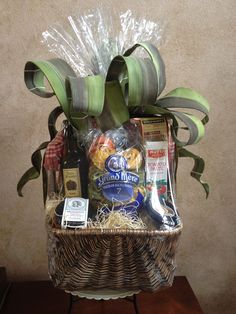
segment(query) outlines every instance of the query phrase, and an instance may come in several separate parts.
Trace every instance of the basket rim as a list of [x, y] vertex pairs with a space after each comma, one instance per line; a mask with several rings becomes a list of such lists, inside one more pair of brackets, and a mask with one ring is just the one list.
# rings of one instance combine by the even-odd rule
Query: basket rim
[[172, 236], [181, 233], [183, 226], [182, 221], [179, 226], [174, 229], [170, 230], [158, 230], [136, 229], [94, 229], [90, 228], [82, 229], [64, 229], [52, 228], [50, 225], [50, 231], [55, 234], [58, 235], [66, 235], [71, 236], [73, 235], [80, 236], [96, 235], [94, 236], [100, 235], [104, 235], [125, 236], [157, 236]]

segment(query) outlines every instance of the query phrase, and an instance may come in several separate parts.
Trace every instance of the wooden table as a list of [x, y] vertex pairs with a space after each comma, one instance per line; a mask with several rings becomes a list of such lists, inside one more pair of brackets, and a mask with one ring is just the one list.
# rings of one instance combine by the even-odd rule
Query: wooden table
[[[13, 282], [5, 300], [1, 314], [66, 314], [68, 310], [70, 295], [61, 290], [54, 288], [50, 281], [34, 281], [30, 282]], [[149, 293], [141, 292], [137, 297], [140, 314], [198, 314], [203, 313], [197, 300], [186, 278], [182, 276], [176, 276], [172, 287], [155, 293]], [[83, 299], [79, 299], [79, 301], [73, 304], [71, 314], [131, 314], [135, 313], [133, 304], [123, 299], [104, 301], [100, 301]]]

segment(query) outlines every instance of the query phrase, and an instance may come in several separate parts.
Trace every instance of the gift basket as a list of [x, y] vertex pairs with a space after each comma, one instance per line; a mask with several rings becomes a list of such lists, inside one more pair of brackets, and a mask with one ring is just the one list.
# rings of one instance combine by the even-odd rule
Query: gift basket
[[[26, 182], [39, 176], [42, 171], [48, 245], [49, 274], [54, 285], [67, 291], [110, 289], [117, 290], [135, 290], [154, 291], [172, 285], [175, 267], [175, 254], [182, 228], [182, 224], [176, 202], [176, 176], [179, 157], [189, 157], [195, 160], [191, 175], [200, 182], [208, 196], [209, 186], [200, 179], [204, 169], [204, 160], [186, 149], [187, 145], [196, 144], [204, 136], [204, 126], [208, 121], [209, 106], [207, 100], [194, 90], [187, 88], [178, 88], [161, 97], [166, 82], [164, 62], [156, 46], [160, 45], [162, 37], [162, 28], [160, 23], [155, 23], [143, 18], [138, 18], [129, 10], [116, 18], [98, 9], [79, 16], [67, 18], [71, 29], [67, 30], [60, 26], [53, 26], [43, 33], [43, 41], [57, 57], [46, 61], [28, 61], [25, 67], [25, 82], [28, 89], [35, 94], [45, 98], [55, 96], [60, 104], [49, 114], [48, 125], [51, 140], [41, 144], [32, 156], [32, 166], [22, 177], [17, 186], [18, 194], [22, 196], [22, 189]], [[59, 130], [55, 127], [57, 119], [61, 114], [65, 114]], [[178, 133], [180, 129], [188, 134], [187, 140], [182, 140]], [[195, 115], [195, 111], [202, 114], [202, 119]], [[40, 152], [45, 149], [44, 157]]]

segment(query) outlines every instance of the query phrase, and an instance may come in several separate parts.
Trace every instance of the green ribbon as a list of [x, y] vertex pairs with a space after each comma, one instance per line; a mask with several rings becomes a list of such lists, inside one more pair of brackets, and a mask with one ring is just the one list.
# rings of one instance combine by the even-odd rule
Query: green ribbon
[[191, 176], [197, 180], [203, 187], [205, 191], [206, 195], [206, 199], [209, 195], [209, 185], [205, 182], [201, 180], [201, 177], [205, 167], [205, 163], [203, 159], [203, 158], [194, 154], [186, 149], [182, 148], [179, 148], [178, 151], [178, 157], [188, 157], [193, 159], [194, 161], [194, 166], [191, 172]]
[[47, 186], [46, 174], [44, 169], [42, 166], [43, 159], [42, 156], [42, 151], [47, 148], [47, 146], [57, 133], [56, 126], [55, 128], [57, 118], [58, 118], [63, 111], [61, 107], [56, 107], [50, 114], [48, 120], [48, 128], [50, 136], [50, 141], [44, 142], [35, 150], [31, 157], [31, 159], [32, 167], [27, 170], [22, 176], [19, 181], [17, 185], [17, 189], [18, 195], [22, 197], [23, 196], [22, 191], [23, 188], [26, 183], [31, 180], [36, 179], [40, 176], [41, 170], [42, 168], [43, 174], [43, 190], [44, 204], [46, 200]]
[[[130, 118], [130, 116], [156, 115], [160, 115], [171, 118], [173, 122], [172, 131], [173, 138], [179, 148], [189, 145], [198, 143], [204, 135], [205, 131], [204, 125], [209, 121], [209, 105], [206, 99], [194, 90], [187, 88], [178, 88], [161, 97], [160, 96], [165, 87], [166, 81], [164, 63], [158, 50], [151, 44], [146, 42], [137, 44], [126, 51], [123, 56], [119, 55], [112, 60], [105, 78], [100, 75], [90, 76], [83, 78], [77, 77], [71, 67], [64, 61], [60, 59], [53, 59], [46, 61], [31, 61], [26, 63], [25, 70], [25, 83], [29, 90], [37, 95], [46, 98], [56, 96], [63, 111], [68, 119], [77, 129], [86, 128], [86, 116], [95, 116], [99, 126], [103, 131], [119, 126]], [[178, 130], [181, 128], [188, 132], [188, 141], [182, 141], [178, 136]], [[133, 53], [136, 49], [143, 49], [148, 57], [142, 58], [134, 56]], [[203, 160], [185, 152], [185, 156], [194, 158], [196, 167], [199, 168]], [[53, 91], [47, 91], [44, 82], [46, 77]], [[210, 192], [198, 177], [198, 181], [203, 185], [207, 194]], [[195, 115], [194, 110], [203, 115], [202, 119]], [[178, 154], [182, 157], [184, 150], [178, 150]], [[183, 127], [178, 126], [180, 121]], [[189, 109], [194, 112], [189, 113]], [[55, 135], [55, 129], [53, 135]]]
[[49, 142], [44, 142], [38, 147], [32, 155], [31, 159], [32, 167], [25, 172], [19, 181], [17, 185], [17, 191], [19, 196], [23, 196], [22, 191], [23, 186], [30, 180], [32, 180], [38, 178], [40, 175], [42, 164], [42, 159], [41, 150], [45, 149], [47, 146]]
[[[25, 83], [28, 89], [33, 93], [41, 97], [45, 98], [49, 98], [55, 95], [57, 97], [58, 101], [61, 106], [63, 111], [67, 118], [76, 128], [83, 127], [84, 119], [83, 120], [84, 115], [80, 114], [75, 118], [70, 114], [69, 109], [69, 100], [66, 89], [66, 81], [67, 77], [77, 77], [73, 70], [64, 60], [56, 58], [46, 61], [30, 61], [26, 63], [24, 73]], [[47, 80], [53, 91], [47, 91], [45, 84], [45, 78]]]

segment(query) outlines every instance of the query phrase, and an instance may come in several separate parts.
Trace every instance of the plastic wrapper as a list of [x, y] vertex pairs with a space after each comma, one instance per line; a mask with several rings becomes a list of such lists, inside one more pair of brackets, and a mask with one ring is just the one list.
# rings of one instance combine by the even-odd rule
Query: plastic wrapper
[[125, 126], [115, 129], [103, 133], [98, 130], [96, 135], [93, 129], [93, 139], [88, 148], [88, 156], [90, 161], [89, 174], [89, 187], [90, 209], [95, 215], [100, 208], [110, 210], [118, 210], [122, 209], [127, 212], [137, 214], [137, 210], [142, 206], [145, 195], [144, 170], [145, 163], [144, 158], [143, 148], [140, 142], [139, 133], [136, 128], [132, 128]]
[[[175, 161], [175, 145], [171, 136], [171, 122], [163, 119], [150, 125], [151, 131], [148, 129], [145, 136], [138, 120], [125, 123], [121, 127], [112, 129], [102, 132], [96, 125], [92, 126], [93, 120], [89, 121], [90, 129], [88, 134], [77, 134], [79, 145], [85, 145], [89, 162], [88, 185], [89, 197], [89, 216], [92, 220], [111, 211], [122, 211], [142, 219], [148, 228], [166, 230], [179, 226], [180, 220], [176, 206], [175, 177], [176, 166]], [[163, 40], [163, 23], [150, 21], [145, 18], [138, 18], [129, 10], [116, 16], [100, 8], [90, 10], [82, 15], [68, 17], [68, 24], [63, 26], [57, 25], [51, 26], [43, 34], [43, 41], [48, 47], [50, 51], [66, 61], [80, 77], [99, 74], [105, 77], [111, 61], [115, 56], [123, 54], [125, 50], [138, 42], [149, 41], [159, 47]], [[64, 198], [63, 191], [63, 179], [60, 169], [48, 169], [48, 174], [53, 182], [52, 189], [48, 194], [51, 200], [60, 202]], [[134, 53], [142, 56], [143, 50], [139, 49]], [[156, 129], [152, 129], [154, 124]]]
[[[42, 42], [48, 46], [49, 51], [66, 61], [74, 70], [79, 76], [83, 77], [94, 74], [101, 74], [105, 76], [111, 61], [115, 56], [124, 53], [125, 50], [137, 42], [147, 41], [151, 41], [154, 45], [159, 46], [163, 39], [163, 31], [164, 27], [161, 22], [154, 22], [142, 17], [138, 17], [130, 10], [120, 14], [109, 12], [102, 7], [100, 8], [88, 10], [85, 14], [81, 15], [69, 16], [67, 20], [69, 22], [63, 26], [57, 24], [50, 27], [42, 33], [43, 38]], [[139, 50], [139, 55], [143, 50]]]

